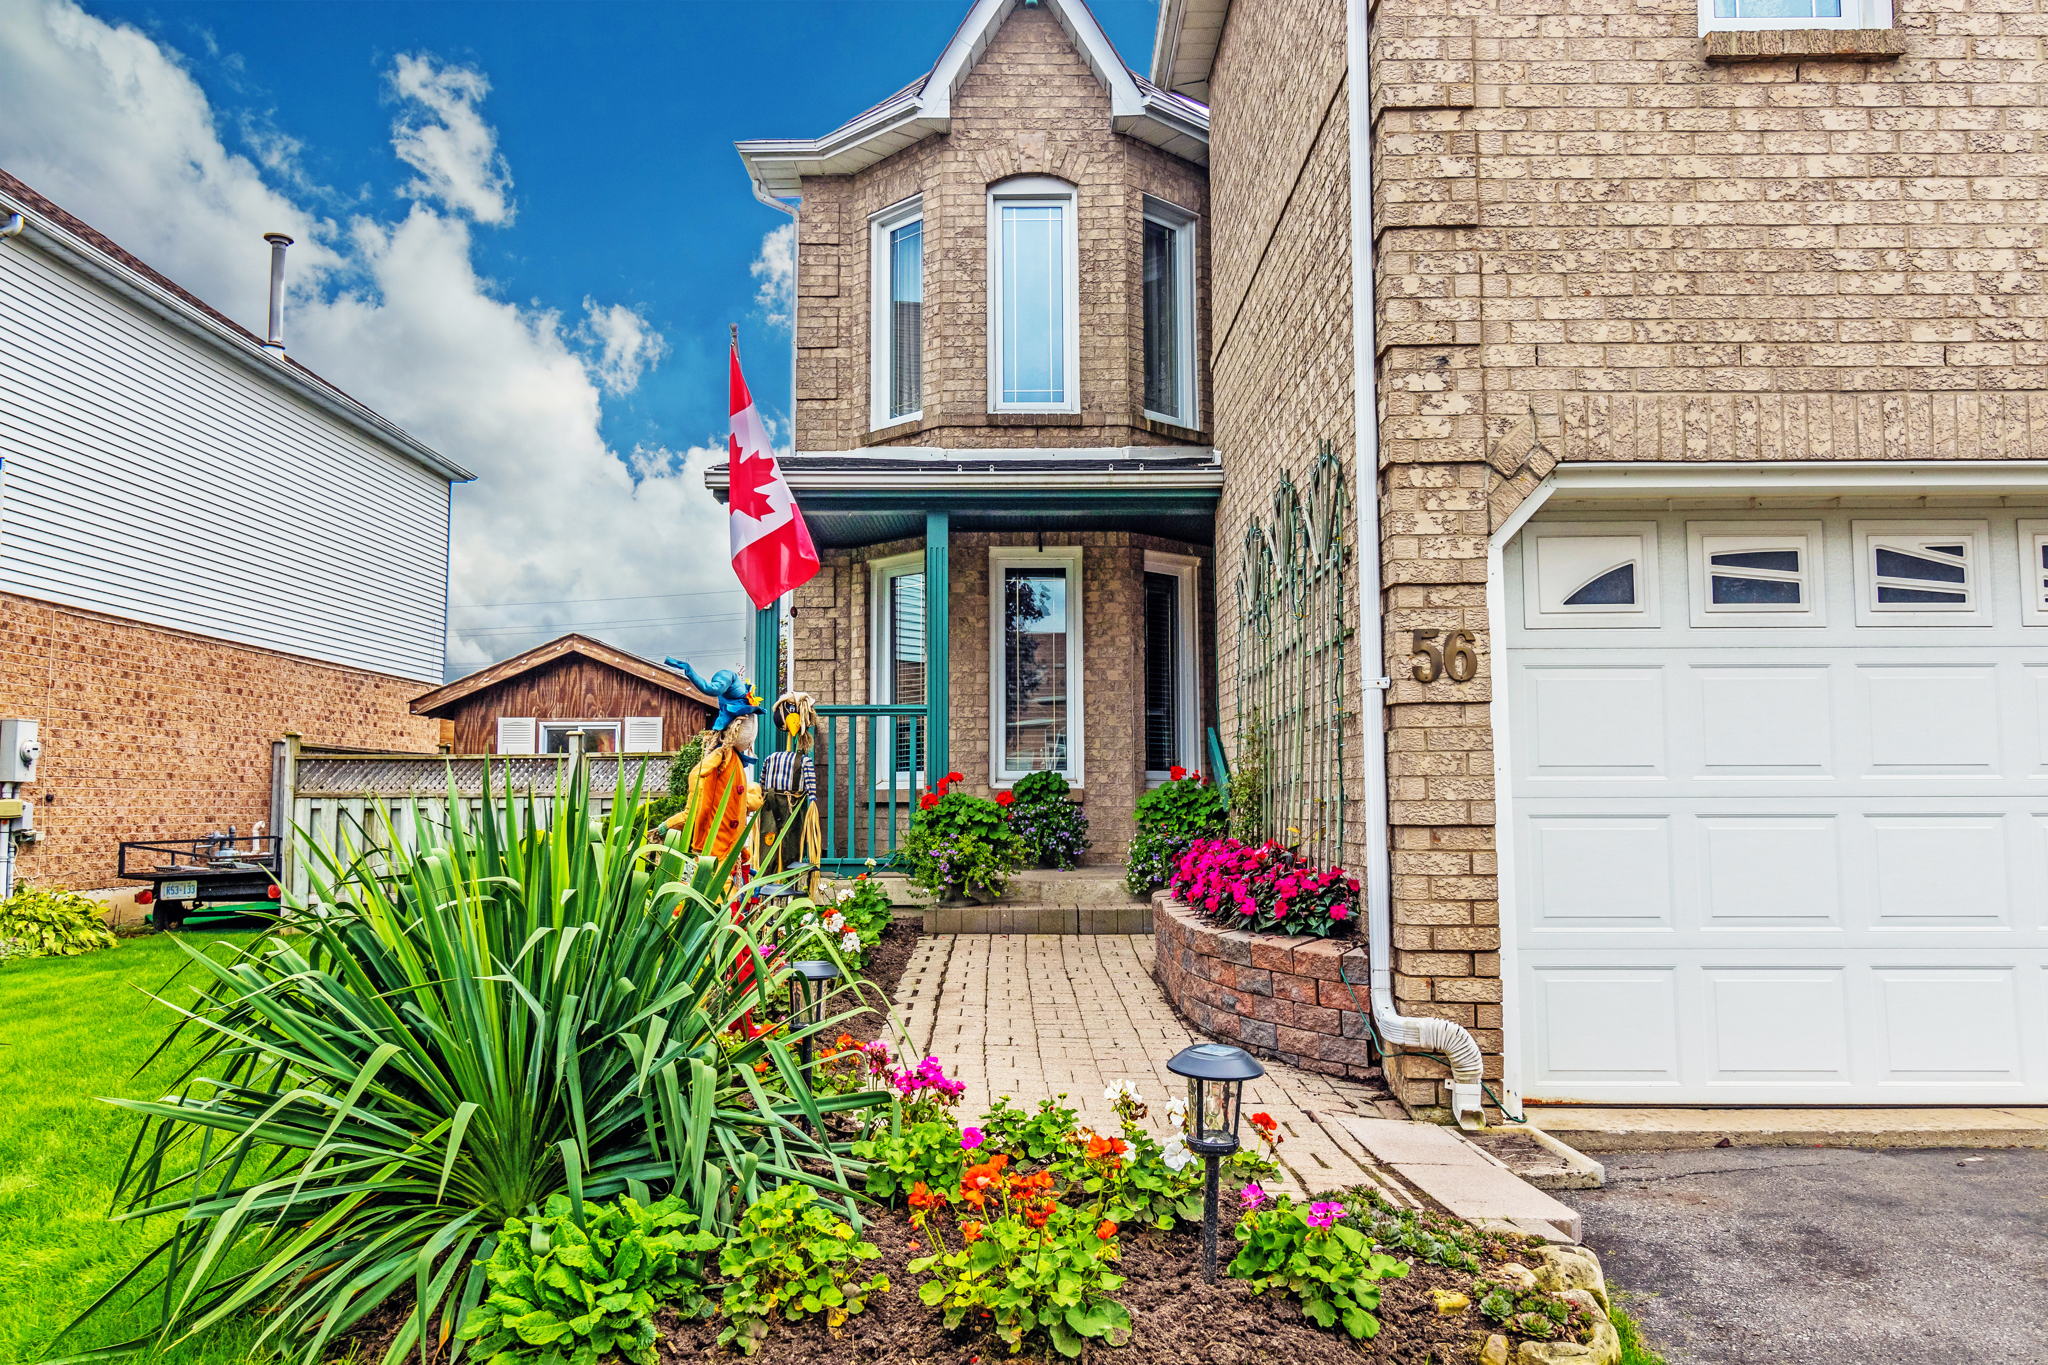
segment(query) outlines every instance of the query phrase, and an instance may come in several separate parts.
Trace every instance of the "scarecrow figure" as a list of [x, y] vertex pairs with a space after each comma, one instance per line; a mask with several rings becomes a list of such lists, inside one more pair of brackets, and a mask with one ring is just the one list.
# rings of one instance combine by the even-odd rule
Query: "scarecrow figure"
[[[753, 691], [752, 684], [731, 668], [715, 671], [708, 680], [700, 676], [687, 661], [668, 656], [664, 661], [667, 666], [680, 671], [688, 682], [715, 701], [718, 709], [710, 724], [712, 732], [722, 734], [736, 719], [762, 715], [761, 697]], [[750, 769], [756, 762], [751, 747], [753, 736], [750, 730], [742, 760]]]
[[682, 828], [687, 823], [686, 837], [691, 851], [721, 858], [747, 840], [740, 859], [741, 883], [750, 877], [753, 847], [751, 816], [763, 806], [762, 789], [749, 778], [761, 706], [750, 685], [732, 670], [719, 670], [706, 682], [687, 662], [671, 658], [666, 664], [679, 669], [690, 682], [718, 702], [718, 710], [711, 723], [709, 745], [688, 778], [689, 806], [666, 822], [663, 828]]
[[[771, 711], [771, 722], [788, 737], [788, 747], [766, 755], [760, 763], [761, 784], [764, 792], [762, 848], [771, 873], [779, 873], [793, 863], [808, 864], [803, 893], [816, 900], [822, 855], [822, 836], [818, 811], [814, 750], [817, 719], [813, 699], [808, 693], [790, 692], [779, 698]], [[786, 881], [777, 890], [784, 895], [790, 891]]]

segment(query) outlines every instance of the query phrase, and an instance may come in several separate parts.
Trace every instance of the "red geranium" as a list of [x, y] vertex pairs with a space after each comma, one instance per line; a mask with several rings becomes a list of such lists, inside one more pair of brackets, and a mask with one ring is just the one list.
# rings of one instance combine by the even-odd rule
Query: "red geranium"
[[1006, 807], [1011, 806], [1015, 800], [1014, 793], [1009, 790], [1004, 790], [997, 793], [994, 799], [1000, 805]]
[[1184, 779], [1188, 774], [1188, 770], [1184, 767], [1180, 765], [1173, 765], [1169, 770], [1169, 776], [1170, 780], [1178, 781]]
[[920, 809], [927, 810], [931, 809], [939, 803], [939, 795], [929, 791], [921, 796], [919, 803]]

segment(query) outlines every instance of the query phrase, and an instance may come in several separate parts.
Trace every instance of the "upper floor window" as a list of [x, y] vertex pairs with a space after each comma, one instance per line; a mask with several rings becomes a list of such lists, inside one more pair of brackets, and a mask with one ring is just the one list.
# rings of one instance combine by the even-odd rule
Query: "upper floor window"
[[1155, 419], [1185, 426], [1195, 426], [1194, 365], [1194, 219], [1184, 211], [1148, 197], [1143, 222], [1142, 277], [1144, 408]]
[[922, 404], [923, 223], [920, 200], [907, 201], [874, 218], [872, 228], [872, 424], [877, 427], [918, 417]]
[[991, 409], [997, 411], [1078, 412], [1078, 316], [1077, 249], [1074, 190], [1068, 183], [1045, 177], [1020, 177], [997, 184], [989, 195]]
[[1891, 27], [1891, 0], [1700, 0], [1700, 26], [1703, 33], [1717, 30], [1847, 28], [1887, 28]]

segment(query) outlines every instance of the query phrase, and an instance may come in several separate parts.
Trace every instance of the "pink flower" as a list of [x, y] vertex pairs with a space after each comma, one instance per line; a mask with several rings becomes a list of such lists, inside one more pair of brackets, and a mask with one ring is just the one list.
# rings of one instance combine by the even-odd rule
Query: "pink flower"
[[1255, 1180], [1243, 1186], [1239, 1193], [1242, 1209], [1247, 1212], [1254, 1211], [1268, 1201], [1268, 1195]]
[[1343, 905], [1339, 904], [1330, 908], [1330, 916], [1332, 920], [1341, 921], [1347, 919], [1349, 915], [1349, 909]]
[[1344, 1205], [1337, 1201], [1318, 1201], [1313, 1203], [1305, 1221], [1309, 1226], [1326, 1229], [1332, 1226], [1345, 1212]]
[[969, 1126], [962, 1130], [961, 1149], [970, 1151], [980, 1147], [985, 1142], [985, 1133], [979, 1127]]

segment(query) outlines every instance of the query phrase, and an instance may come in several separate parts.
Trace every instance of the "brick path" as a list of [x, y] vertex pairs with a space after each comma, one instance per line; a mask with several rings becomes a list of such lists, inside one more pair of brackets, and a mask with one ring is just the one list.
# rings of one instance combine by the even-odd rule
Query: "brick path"
[[[1120, 1077], [1134, 1082], [1151, 1108], [1150, 1124], [1164, 1136], [1163, 1105], [1168, 1096], [1185, 1093], [1185, 1082], [1166, 1073], [1165, 1062], [1195, 1038], [1175, 1015], [1150, 975], [1153, 942], [1149, 935], [931, 935], [920, 943], [899, 984], [895, 1005], [911, 1045], [936, 1056], [968, 1086], [959, 1112], [977, 1116], [1005, 1093], [1026, 1109], [1044, 1096], [1066, 1093], [1084, 1123], [1112, 1133], [1117, 1124], [1104, 1096], [1105, 1086]], [[1372, 1181], [1402, 1203], [1414, 1202], [1393, 1180], [1382, 1175], [1356, 1140], [1324, 1116], [1404, 1117], [1398, 1105], [1361, 1085], [1268, 1062], [1266, 1075], [1248, 1084], [1244, 1112], [1270, 1111], [1285, 1134], [1279, 1155], [1289, 1177], [1282, 1185], [1299, 1194]]]

